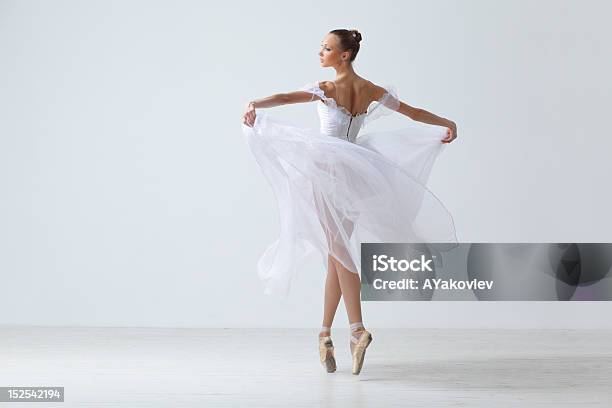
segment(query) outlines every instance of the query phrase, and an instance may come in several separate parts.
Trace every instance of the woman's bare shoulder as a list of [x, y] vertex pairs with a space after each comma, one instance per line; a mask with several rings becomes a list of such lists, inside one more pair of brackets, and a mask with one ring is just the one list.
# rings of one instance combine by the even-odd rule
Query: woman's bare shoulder
[[319, 88], [324, 91], [325, 96], [329, 97], [333, 97], [333, 96], [335, 92], [335, 83], [332, 81], [324, 80], [326, 81], [319, 81]]
[[372, 99], [377, 100], [381, 98], [388, 91], [383, 87], [378, 85], [368, 80], [365, 81], [367, 81], [367, 85], [368, 91], [372, 97]]
[[[364, 94], [368, 95], [372, 99], [376, 100], [381, 98], [387, 91], [384, 87], [378, 85], [366, 79], [360, 79], [353, 84], [353, 89], [357, 91], [358, 94]], [[324, 91], [325, 96], [330, 98], [334, 98], [336, 94], [336, 85], [334, 81], [325, 80], [323, 81], [319, 81], [319, 88]]]

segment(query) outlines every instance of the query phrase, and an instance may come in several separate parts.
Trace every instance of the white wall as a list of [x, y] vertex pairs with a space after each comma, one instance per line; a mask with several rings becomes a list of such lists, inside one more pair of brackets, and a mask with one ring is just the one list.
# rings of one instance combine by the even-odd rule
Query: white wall
[[[606, 2], [549, 1], [319, 2], [222, 2], [215, 6], [197, 1], [5, 1], [0, 2], [0, 199], [0, 324], [45, 325], [229, 327], [318, 327], [321, 320], [324, 272], [316, 259], [296, 283], [288, 300], [265, 297], [256, 273], [256, 260], [279, 230], [275, 199], [243, 139], [240, 120], [246, 100], [293, 89], [313, 80], [333, 79], [333, 69], [320, 69], [317, 54], [321, 38], [331, 29], [357, 27], [363, 34], [362, 48], [355, 64], [358, 73], [379, 84], [395, 84], [403, 101], [457, 121], [460, 138], [448, 147], [433, 170], [429, 186], [453, 213], [461, 242], [612, 242], [611, 196], [609, 185], [611, 141], [608, 117], [612, 99], [609, 6]], [[364, 302], [364, 320], [372, 327], [611, 327], [611, 302], [421, 302]], [[315, 105], [305, 104], [276, 108], [275, 115], [316, 127]], [[398, 115], [383, 119], [391, 129], [409, 119]], [[347, 325], [341, 304], [336, 324]]]

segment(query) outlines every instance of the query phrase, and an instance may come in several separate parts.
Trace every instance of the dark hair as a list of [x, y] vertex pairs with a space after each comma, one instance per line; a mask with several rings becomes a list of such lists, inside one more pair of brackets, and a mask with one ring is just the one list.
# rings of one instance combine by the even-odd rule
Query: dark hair
[[360, 48], [360, 42], [362, 39], [362, 37], [358, 30], [354, 29], [349, 30], [347, 29], [335, 29], [329, 32], [331, 34], [335, 34], [339, 38], [340, 44], [342, 51], [350, 51], [351, 53], [349, 60], [352, 62], [355, 59]]

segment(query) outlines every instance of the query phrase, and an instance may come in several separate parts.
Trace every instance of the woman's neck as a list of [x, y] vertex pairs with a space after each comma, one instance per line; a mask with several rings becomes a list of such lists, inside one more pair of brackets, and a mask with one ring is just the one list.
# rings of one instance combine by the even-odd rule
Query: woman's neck
[[335, 82], [342, 82], [354, 80], [360, 78], [355, 72], [351, 64], [344, 64], [336, 68], [336, 75]]

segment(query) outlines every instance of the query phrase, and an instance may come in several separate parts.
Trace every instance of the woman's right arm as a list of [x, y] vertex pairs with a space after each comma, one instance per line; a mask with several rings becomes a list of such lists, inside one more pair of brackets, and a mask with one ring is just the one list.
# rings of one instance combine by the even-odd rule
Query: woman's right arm
[[293, 92], [276, 94], [263, 98], [251, 101], [248, 103], [242, 120], [245, 125], [252, 127], [255, 121], [256, 114], [255, 109], [274, 107], [289, 104], [308, 102], [315, 100], [319, 100], [320, 98], [312, 93], [304, 91], [297, 91]]

